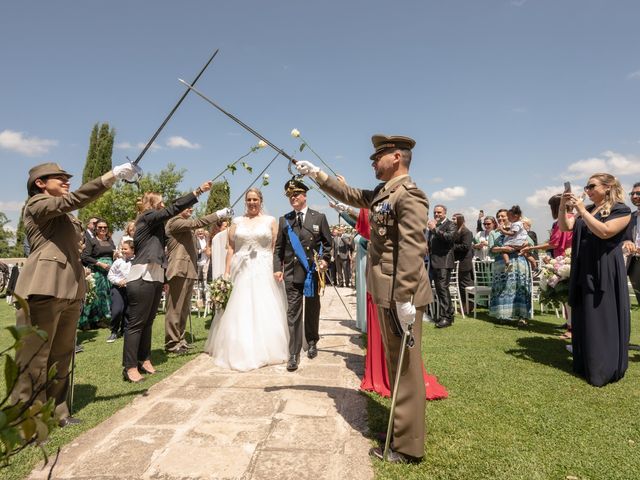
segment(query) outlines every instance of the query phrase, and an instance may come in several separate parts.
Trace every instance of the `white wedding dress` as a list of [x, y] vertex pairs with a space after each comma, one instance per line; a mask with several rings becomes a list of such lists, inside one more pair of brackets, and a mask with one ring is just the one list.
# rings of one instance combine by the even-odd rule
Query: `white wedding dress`
[[232, 221], [236, 226], [234, 239], [235, 243], [235, 251], [231, 263], [231, 280], [233, 288], [225, 310], [215, 314], [204, 351], [212, 356], [215, 365], [229, 369], [244, 371], [255, 369], [262, 366], [283, 363], [289, 358], [288, 347], [287, 305], [284, 283], [278, 283], [273, 277], [272, 224], [275, 220], [270, 216], [261, 215], [256, 217], [237, 217]]

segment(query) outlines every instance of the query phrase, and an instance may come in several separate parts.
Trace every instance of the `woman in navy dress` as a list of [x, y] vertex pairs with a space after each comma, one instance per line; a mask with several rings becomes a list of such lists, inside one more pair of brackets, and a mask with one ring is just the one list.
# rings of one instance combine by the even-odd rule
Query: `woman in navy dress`
[[[628, 347], [630, 332], [630, 310], [626, 271], [621, 247], [626, 227], [630, 220], [630, 209], [623, 202], [624, 194], [619, 181], [610, 174], [598, 173], [590, 177], [584, 190], [593, 204], [585, 207], [582, 198], [570, 192], [563, 194], [560, 207], [559, 226], [562, 231], [573, 230], [572, 251], [572, 265], [569, 290], [569, 303], [572, 308], [573, 335], [572, 339], [574, 372], [583, 377], [593, 386], [602, 386], [620, 379], [624, 376], [628, 365]], [[567, 212], [565, 206], [574, 207], [577, 213], [573, 219]]]

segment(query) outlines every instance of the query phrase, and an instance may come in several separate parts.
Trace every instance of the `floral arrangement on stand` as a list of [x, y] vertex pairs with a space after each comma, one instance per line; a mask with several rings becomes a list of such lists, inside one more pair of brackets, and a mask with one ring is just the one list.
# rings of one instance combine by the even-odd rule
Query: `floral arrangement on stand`
[[225, 309], [233, 287], [232, 282], [220, 276], [211, 282], [209, 286], [210, 297], [214, 308], [217, 311]]
[[569, 280], [571, 268], [571, 249], [567, 248], [563, 254], [554, 258], [547, 255], [541, 256], [540, 298], [540, 302], [546, 304], [550, 305], [555, 308], [561, 308], [563, 304], [568, 302], [569, 290]]
[[90, 272], [85, 276], [87, 290], [86, 291], [84, 303], [89, 304], [95, 300], [97, 296], [95, 279], [92, 272], [88, 271]]

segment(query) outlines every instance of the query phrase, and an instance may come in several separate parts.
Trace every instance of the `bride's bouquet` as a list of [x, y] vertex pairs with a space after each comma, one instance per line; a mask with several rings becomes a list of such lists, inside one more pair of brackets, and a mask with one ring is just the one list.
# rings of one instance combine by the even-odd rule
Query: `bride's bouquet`
[[209, 285], [209, 289], [211, 300], [216, 311], [225, 309], [231, 293], [233, 285], [232, 285], [231, 281], [227, 280], [221, 276], [213, 280]]
[[568, 247], [563, 255], [553, 258], [547, 255], [541, 257], [540, 298], [540, 302], [558, 308], [564, 303], [568, 303], [569, 287], [569, 279], [571, 268], [571, 249]]

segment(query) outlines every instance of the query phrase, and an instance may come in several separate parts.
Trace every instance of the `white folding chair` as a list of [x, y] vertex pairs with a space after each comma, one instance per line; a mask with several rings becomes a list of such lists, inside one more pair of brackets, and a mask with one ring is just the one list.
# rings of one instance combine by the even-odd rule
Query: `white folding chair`
[[481, 260], [473, 258], [474, 285], [465, 288], [466, 296], [466, 308], [469, 312], [469, 303], [473, 303], [473, 313], [474, 318], [477, 318], [476, 312], [478, 305], [486, 303], [488, 306], [491, 296], [492, 270], [493, 266], [493, 259]]
[[460, 313], [464, 319], [465, 317], [465, 312], [462, 303], [461, 296], [459, 288], [458, 280], [459, 272], [459, 261], [455, 261], [455, 266], [451, 273], [451, 276], [449, 285], [449, 289], [451, 300], [454, 304], [454, 312], [459, 304]]

